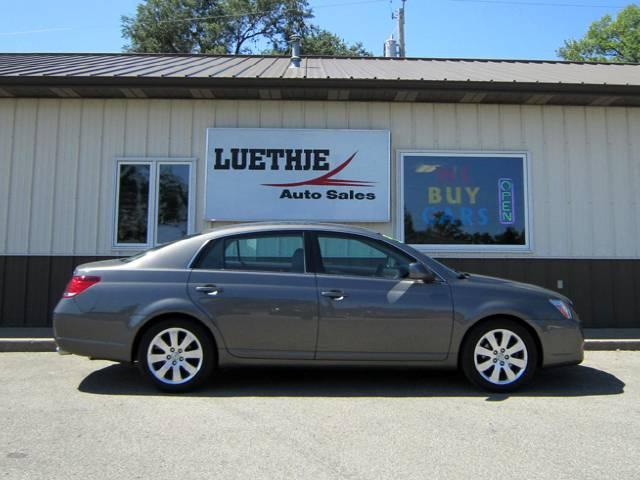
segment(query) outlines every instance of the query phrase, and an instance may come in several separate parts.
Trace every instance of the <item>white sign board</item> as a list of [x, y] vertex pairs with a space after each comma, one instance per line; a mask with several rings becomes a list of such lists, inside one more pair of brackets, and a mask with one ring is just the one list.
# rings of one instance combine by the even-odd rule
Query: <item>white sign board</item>
[[390, 147], [389, 132], [385, 130], [356, 130], [211, 128], [207, 130], [207, 155], [205, 216], [210, 220], [252, 221], [267, 220], [299, 220], [353, 222], [380, 222], [389, 220], [389, 201]]

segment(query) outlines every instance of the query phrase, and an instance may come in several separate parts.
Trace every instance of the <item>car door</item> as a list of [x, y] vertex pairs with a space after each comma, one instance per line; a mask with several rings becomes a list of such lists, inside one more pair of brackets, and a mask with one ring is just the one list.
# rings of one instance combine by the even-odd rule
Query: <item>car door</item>
[[204, 310], [216, 324], [230, 353], [238, 357], [257, 358], [288, 358], [311, 359], [314, 355], [317, 333], [317, 293], [314, 274], [305, 272], [306, 250], [303, 232], [268, 232], [232, 236], [211, 241], [196, 261], [190, 276], [188, 287], [192, 300]]
[[359, 235], [318, 232], [313, 236], [314, 259], [319, 297], [319, 331], [316, 358], [331, 360], [440, 360], [447, 357], [452, 327], [452, 301], [449, 286], [441, 279], [428, 283], [408, 279], [408, 265], [415, 260], [386, 242]]

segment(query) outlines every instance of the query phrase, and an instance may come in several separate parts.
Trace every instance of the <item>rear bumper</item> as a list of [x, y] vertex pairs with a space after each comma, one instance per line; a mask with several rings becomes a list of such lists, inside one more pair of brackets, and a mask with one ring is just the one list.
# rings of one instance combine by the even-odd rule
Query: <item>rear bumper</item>
[[122, 326], [116, 322], [91, 318], [81, 312], [73, 299], [69, 299], [60, 301], [53, 314], [53, 327], [54, 338], [60, 352], [75, 354], [94, 358], [126, 362], [131, 361], [131, 346], [122, 333]]
[[74, 354], [93, 358], [125, 362], [130, 361], [129, 351], [126, 345], [96, 341], [79, 338], [64, 337], [56, 336], [55, 341], [58, 347], [59, 354]]

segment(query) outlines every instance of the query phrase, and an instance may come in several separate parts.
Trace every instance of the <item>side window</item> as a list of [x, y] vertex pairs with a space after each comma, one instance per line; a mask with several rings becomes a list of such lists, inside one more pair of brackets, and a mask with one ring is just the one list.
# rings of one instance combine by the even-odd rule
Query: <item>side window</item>
[[392, 279], [400, 279], [408, 276], [408, 265], [412, 262], [411, 258], [380, 242], [370, 239], [329, 235], [317, 235], [320, 250], [321, 264], [321, 271], [326, 274], [335, 275], [345, 275], [374, 277]]
[[267, 234], [265, 235], [251, 235], [222, 239], [215, 242], [199, 263], [197, 268], [206, 269], [216, 269], [258, 271], [303, 273], [305, 269], [304, 241], [302, 234]]

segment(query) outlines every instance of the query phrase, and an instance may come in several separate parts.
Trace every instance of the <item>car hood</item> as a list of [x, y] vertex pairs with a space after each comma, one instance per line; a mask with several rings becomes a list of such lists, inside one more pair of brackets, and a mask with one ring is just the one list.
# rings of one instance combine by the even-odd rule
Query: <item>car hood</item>
[[513, 289], [519, 292], [526, 291], [535, 294], [546, 296], [549, 298], [559, 299], [572, 304], [571, 300], [559, 293], [536, 285], [501, 278], [482, 275], [471, 274], [462, 281], [481, 286], [491, 286], [500, 287], [506, 289]]

